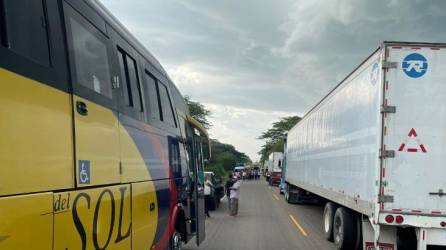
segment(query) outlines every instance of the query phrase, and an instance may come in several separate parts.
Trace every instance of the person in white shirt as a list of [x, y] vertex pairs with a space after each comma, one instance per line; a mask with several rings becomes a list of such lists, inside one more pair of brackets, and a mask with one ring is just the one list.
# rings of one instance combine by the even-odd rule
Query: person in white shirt
[[212, 195], [211, 197], [213, 185], [211, 181], [207, 175], [205, 181], [204, 186], [205, 204], [205, 213], [207, 217], [210, 217], [209, 211], [209, 207], [211, 206], [212, 199]]
[[234, 183], [230, 189], [231, 208], [231, 212], [230, 215], [233, 216], [237, 216], [238, 214], [238, 205], [240, 190], [240, 182], [237, 176], [235, 176], [234, 179]]

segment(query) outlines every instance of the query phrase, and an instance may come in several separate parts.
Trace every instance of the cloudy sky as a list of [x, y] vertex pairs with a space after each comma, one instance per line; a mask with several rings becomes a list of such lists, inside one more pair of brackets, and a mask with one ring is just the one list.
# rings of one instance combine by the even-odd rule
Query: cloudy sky
[[204, 104], [212, 111], [212, 124], [211, 135], [221, 141], [235, 145], [237, 149], [248, 154], [254, 160], [259, 158], [257, 154], [262, 143], [255, 138], [281, 117], [292, 115], [303, 115], [332, 88], [385, 40], [440, 42], [446, 42], [446, 0], [250, 0], [100, 0], [104, 5], [136, 36], [161, 63], [183, 93]]

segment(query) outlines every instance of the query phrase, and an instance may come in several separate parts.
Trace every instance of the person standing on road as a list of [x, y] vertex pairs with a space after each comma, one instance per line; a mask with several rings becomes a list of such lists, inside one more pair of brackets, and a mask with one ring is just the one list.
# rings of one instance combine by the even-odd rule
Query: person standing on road
[[208, 218], [210, 218], [209, 209], [210, 205], [211, 207], [213, 197], [212, 194], [213, 185], [208, 176], [206, 176], [204, 188], [205, 202], [205, 213]]
[[230, 194], [231, 190], [230, 189], [234, 183], [233, 182], [233, 175], [232, 173], [227, 177], [229, 177], [226, 183], [225, 184], [226, 197], [228, 202], [228, 211], [231, 212], [231, 203]]
[[234, 182], [230, 189], [231, 209], [231, 213], [230, 215], [235, 217], [236, 216], [238, 215], [238, 206], [240, 190], [240, 182], [238, 178], [236, 176], [234, 179]]

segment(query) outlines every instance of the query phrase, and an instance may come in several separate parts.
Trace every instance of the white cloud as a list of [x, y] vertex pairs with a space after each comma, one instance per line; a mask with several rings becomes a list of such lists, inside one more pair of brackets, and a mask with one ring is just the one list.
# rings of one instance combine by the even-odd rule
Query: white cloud
[[191, 1], [181, 0], [170, 1], [160, 0], [151, 0], [149, 5], [145, 0], [101, 0], [159, 60], [183, 93], [191, 96], [194, 100], [204, 103], [212, 110], [214, 127], [210, 132], [215, 138], [234, 145], [254, 159], [261, 143], [255, 139], [277, 119], [290, 114], [304, 114], [385, 40], [440, 42], [446, 41], [446, 33], [443, 26], [446, 21], [446, 0], [421, 1], [417, 0], [282, 0], [278, 1], [264, 0], [230, 0], [220, 1], [198, 0]]
[[272, 123], [278, 120], [282, 117], [291, 116], [297, 114], [285, 112], [271, 112], [254, 109], [241, 108], [225, 105], [220, 105], [205, 103], [206, 107], [212, 112], [211, 120], [213, 127], [210, 132], [211, 136], [218, 139], [223, 142], [231, 144], [236, 146], [236, 149], [247, 154], [252, 160], [256, 160], [260, 157], [257, 154], [262, 144], [262, 141], [255, 139], [264, 131], [265, 131], [271, 127]]

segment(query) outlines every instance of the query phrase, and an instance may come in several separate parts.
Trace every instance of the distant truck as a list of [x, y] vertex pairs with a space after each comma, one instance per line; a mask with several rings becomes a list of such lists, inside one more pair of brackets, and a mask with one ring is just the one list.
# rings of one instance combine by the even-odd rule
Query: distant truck
[[245, 169], [245, 166], [236, 166], [235, 168], [234, 166], [233, 172], [237, 173], [241, 173], [241, 172], [245, 171], [246, 167]]
[[315, 198], [325, 201], [323, 217], [323, 227], [326, 239], [334, 241], [338, 249], [370, 249], [391, 250], [411, 249], [426, 250], [430, 245], [446, 246], [446, 52], [446, 44], [385, 42], [312, 109], [305, 116], [287, 135], [286, 162], [287, 169], [285, 197], [290, 202], [302, 203]]
[[269, 155], [268, 160], [268, 166], [269, 180], [268, 180], [270, 185], [279, 185], [281, 180], [282, 169], [282, 165], [283, 153], [281, 152], [274, 152]]

